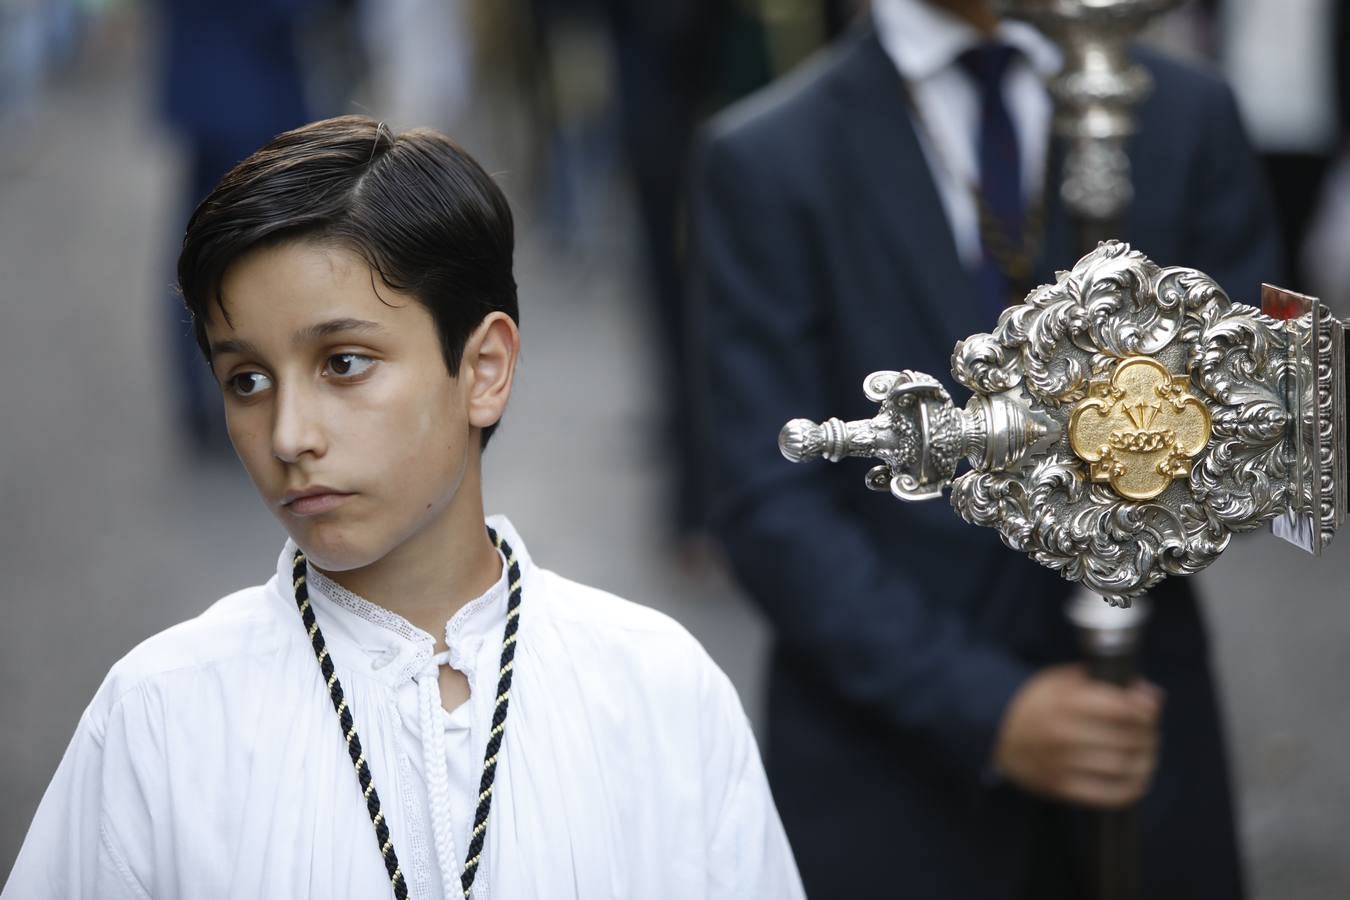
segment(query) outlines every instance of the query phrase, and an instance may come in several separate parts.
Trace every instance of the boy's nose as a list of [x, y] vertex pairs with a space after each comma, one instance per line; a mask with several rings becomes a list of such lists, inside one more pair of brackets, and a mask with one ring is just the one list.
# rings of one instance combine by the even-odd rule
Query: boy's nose
[[272, 436], [273, 455], [282, 462], [293, 463], [305, 456], [322, 456], [326, 449], [326, 443], [317, 404], [312, 397], [305, 396], [304, 392], [296, 389], [287, 390], [278, 388]]

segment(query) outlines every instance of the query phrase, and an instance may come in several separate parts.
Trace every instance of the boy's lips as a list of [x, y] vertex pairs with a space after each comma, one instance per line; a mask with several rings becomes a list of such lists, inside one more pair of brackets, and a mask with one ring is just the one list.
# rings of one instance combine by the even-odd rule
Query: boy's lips
[[292, 514], [300, 516], [314, 515], [332, 510], [347, 500], [352, 494], [324, 486], [312, 486], [301, 490], [288, 491], [283, 497], [281, 507]]

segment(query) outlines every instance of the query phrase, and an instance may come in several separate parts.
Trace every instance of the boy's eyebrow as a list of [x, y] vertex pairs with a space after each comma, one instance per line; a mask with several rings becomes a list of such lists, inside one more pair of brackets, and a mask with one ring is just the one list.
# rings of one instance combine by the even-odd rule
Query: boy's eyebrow
[[210, 353], [213, 358], [220, 355], [231, 353], [242, 355], [257, 355], [257, 347], [250, 342], [244, 340], [232, 339], [210, 343]]
[[[376, 322], [352, 318], [338, 318], [308, 326], [296, 332], [292, 338], [292, 342], [297, 345], [331, 336], [340, 333], [355, 331], [371, 333], [380, 333], [386, 330], [384, 326]], [[228, 339], [211, 343], [210, 348], [212, 356], [230, 353], [245, 355], [258, 355], [258, 349], [252, 342], [240, 339]]]
[[352, 318], [338, 318], [309, 326], [295, 333], [293, 337], [293, 343], [299, 344], [350, 331], [358, 331], [372, 333], [382, 332], [386, 330], [384, 326], [376, 322]]

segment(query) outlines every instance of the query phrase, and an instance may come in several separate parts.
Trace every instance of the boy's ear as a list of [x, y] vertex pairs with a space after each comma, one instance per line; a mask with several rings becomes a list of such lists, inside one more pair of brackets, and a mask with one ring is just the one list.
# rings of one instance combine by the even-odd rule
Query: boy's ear
[[481, 429], [495, 425], [502, 417], [510, 394], [520, 347], [519, 331], [514, 321], [505, 313], [498, 311], [487, 316], [471, 334], [466, 342], [459, 375], [467, 388], [467, 411], [470, 425]]

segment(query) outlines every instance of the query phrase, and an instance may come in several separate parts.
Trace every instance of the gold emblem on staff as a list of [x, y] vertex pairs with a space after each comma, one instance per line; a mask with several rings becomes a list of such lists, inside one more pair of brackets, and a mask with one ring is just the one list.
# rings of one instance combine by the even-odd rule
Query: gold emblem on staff
[[1192, 460], [1208, 443], [1212, 428], [1211, 415], [1204, 403], [1189, 393], [1190, 381], [1186, 375], [1174, 376], [1158, 361], [1141, 355], [1119, 360], [1110, 376], [1091, 380], [1088, 395], [1073, 411], [1069, 420], [1069, 440], [1074, 453], [1089, 464], [1090, 478], [1097, 482], [1108, 482], [1118, 494], [1132, 500], [1149, 500], [1161, 494], [1176, 478], [1188, 477]]

